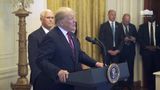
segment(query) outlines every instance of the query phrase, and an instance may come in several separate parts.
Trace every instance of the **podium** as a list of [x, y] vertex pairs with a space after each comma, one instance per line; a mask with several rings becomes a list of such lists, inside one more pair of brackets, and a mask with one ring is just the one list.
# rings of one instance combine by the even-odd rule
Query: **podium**
[[[66, 83], [71, 85], [75, 86], [75, 90], [110, 90], [112, 85], [109, 81], [107, 76], [108, 68], [109, 66], [101, 68], [93, 68], [81, 71], [75, 72], [69, 74], [69, 78], [68, 78]], [[122, 63], [118, 64], [120, 72], [120, 75], [119, 80], [122, 80], [128, 77], [129, 75], [128, 67], [127, 63]]]

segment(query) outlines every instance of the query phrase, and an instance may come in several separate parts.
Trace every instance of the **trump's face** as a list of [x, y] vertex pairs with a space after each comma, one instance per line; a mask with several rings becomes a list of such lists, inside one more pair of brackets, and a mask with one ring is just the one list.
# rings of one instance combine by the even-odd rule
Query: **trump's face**
[[63, 20], [62, 19], [63, 24], [63, 28], [68, 31], [71, 31], [72, 32], [76, 30], [76, 22], [75, 15], [71, 13], [70, 13], [66, 15], [65, 16]]

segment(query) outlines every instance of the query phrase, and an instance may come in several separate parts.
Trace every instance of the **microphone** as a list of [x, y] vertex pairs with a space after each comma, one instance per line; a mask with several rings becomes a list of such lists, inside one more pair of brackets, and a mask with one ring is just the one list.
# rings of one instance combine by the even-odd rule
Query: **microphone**
[[91, 42], [93, 44], [97, 44], [97, 40], [87, 36], [85, 39], [89, 42]]

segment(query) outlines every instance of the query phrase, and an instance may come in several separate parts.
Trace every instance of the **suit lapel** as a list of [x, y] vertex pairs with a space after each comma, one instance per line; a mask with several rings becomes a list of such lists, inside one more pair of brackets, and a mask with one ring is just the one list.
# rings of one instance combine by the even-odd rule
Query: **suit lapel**
[[132, 35], [133, 34], [133, 30], [131, 30], [132, 28], [130, 24], [129, 25], [129, 34]]
[[156, 21], [155, 25], [156, 23], [155, 30], [155, 34], [156, 44], [159, 45], [156, 43], [160, 43], [156, 41], [160, 41], [159, 38], [160, 40], [159, 36], [160, 38], [160, 27], [158, 23]]
[[57, 29], [58, 35], [64, 46], [66, 46], [66, 48], [70, 49], [70, 46], [66, 38], [59, 28]]
[[109, 27], [109, 32], [112, 33], [112, 29], [110, 25], [109, 21], [107, 21], [106, 25], [109, 25], [106, 27]]
[[42, 41], [46, 34], [45, 33], [42, 27], [41, 26], [38, 30], [38, 35], [37, 35], [39, 43]]
[[74, 46], [75, 52], [74, 50], [75, 56], [76, 61], [79, 59], [77, 58], [79, 53], [78, 54], [78, 49], [79, 49], [77, 40], [76, 36], [72, 33], [72, 38]]
[[[119, 33], [118, 26], [117, 22], [115, 22], [115, 44], [116, 42], [117, 43], [118, 37], [117, 37]], [[116, 44], [116, 45], [117, 45], [117, 44]]]
[[[148, 23], [147, 23], [144, 30], [148, 30], [147, 31], [146, 34], [147, 36], [147, 40], [149, 44], [150, 42], [150, 38], [149, 29], [148, 25], [149, 27]], [[144, 32], [145, 32], [146, 31], [144, 31]]]
[[[73, 58], [72, 50], [66, 38], [59, 28], [57, 26], [57, 30], [58, 36], [63, 45], [66, 49], [68, 52], [69, 50], [68, 54], [69, 52], [72, 58]], [[76, 46], [75, 42], [73, 39], [73, 42]], [[76, 48], [76, 47], [75, 45], [75, 50]], [[72, 35], [72, 37], [73, 37], [73, 36]]]
[[40, 27], [39, 32], [40, 30], [40, 35], [43, 37], [46, 35], [42, 27]]
[[160, 27], [158, 23], [156, 21], [155, 25], [156, 23], [155, 29], [155, 33], [159, 35], [160, 29]]

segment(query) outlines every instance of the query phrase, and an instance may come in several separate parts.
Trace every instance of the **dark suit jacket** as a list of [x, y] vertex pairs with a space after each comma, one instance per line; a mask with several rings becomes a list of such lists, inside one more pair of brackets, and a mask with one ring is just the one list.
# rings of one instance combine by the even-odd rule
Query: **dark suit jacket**
[[[140, 45], [140, 53], [141, 53], [146, 50], [145, 47], [150, 45], [149, 31], [148, 24], [149, 23], [143, 23], [145, 24], [141, 24], [139, 27], [138, 34], [138, 41]], [[159, 46], [160, 48], [160, 26], [156, 21], [155, 37], [156, 35], [155, 39], [156, 37], [156, 46]]]
[[[107, 51], [113, 48], [113, 36], [111, 27], [109, 21], [108, 21], [104, 23], [100, 26], [99, 37], [100, 41], [106, 46]], [[119, 27], [120, 25], [117, 21], [115, 24], [115, 41], [116, 47], [115, 45], [116, 49], [117, 49], [121, 50], [123, 46], [122, 42], [123, 40], [123, 32]]]
[[[136, 38], [137, 40], [137, 35], [138, 37], [137, 32], [135, 25], [134, 25], [130, 23], [129, 24], [129, 36], [132, 36]], [[135, 53], [135, 44], [136, 43], [132, 42], [129, 44], [131, 48], [129, 49], [132, 49]], [[123, 24], [121, 22], [120, 26], [121, 30], [122, 28], [123, 34], [124, 39], [126, 36], [125, 31], [123, 27]], [[124, 43], [125, 43], [125, 42], [124, 41]]]
[[37, 66], [36, 61], [36, 60], [38, 56], [38, 49], [41, 42], [45, 35], [46, 35], [42, 27], [40, 27], [40, 28], [33, 32], [28, 36], [28, 55], [29, 63], [31, 70], [30, 81], [33, 86], [33, 84], [36, 78], [40, 72], [40, 71]]
[[[54, 30], [50, 31], [46, 36], [42, 42], [40, 46], [39, 56], [37, 60], [37, 63], [39, 67], [42, 71], [42, 75], [43, 73], [45, 78], [50, 78], [52, 81], [52, 85], [56, 84], [56, 82], [55, 82], [58, 78], [58, 76], [57, 75], [60, 69], [68, 70], [70, 73], [73, 72], [77, 71], [82, 70], [81, 65], [81, 63], [88, 65], [92, 67], [94, 67], [96, 63], [96, 61], [95, 61], [88, 56], [83, 52], [81, 51], [79, 43], [77, 39], [73, 33], [72, 36], [75, 47], [75, 51], [76, 55], [75, 54], [76, 59], [73, 59], [73, 56], [72, 51], [70, 47], [68, 42], [65, 37], [61, 31], [58, 27], [55, 27]], [[41, 82], [45, 82], [46, 84], [50, 84], [50, 82], [41, 81]], [[62, 87], [63, 88], [63, 85], [61, 85], [60, 88]], [[58, 88], [58, 86], [57, 86], [53, 88]], [[63, 90], [65, 89], [57, 89], [59, 90]]]

